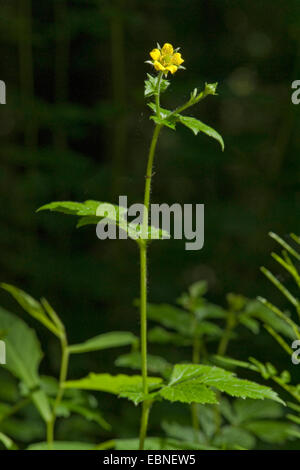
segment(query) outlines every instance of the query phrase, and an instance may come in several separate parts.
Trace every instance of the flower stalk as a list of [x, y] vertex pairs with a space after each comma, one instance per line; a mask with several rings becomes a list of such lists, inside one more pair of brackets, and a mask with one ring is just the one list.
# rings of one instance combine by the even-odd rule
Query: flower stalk
[[[149, 150], [147, 167], [145, 179], [144, 202], [144, 210], [142, 226], [142, 238], [139, 245], [140, 253], [140, 302], [141, 342], [142, 375], [143, 389], [143, 393], [146, 397], [148, 393], [147, 370], [147, 256], [148, 234], [148, 217], [150, 202], [150, 196], [153, 171], [153, 165], [156, 147], [162, 126], [156, 123], [154, 130]], [[143, 401], [140, 431], [140, 450], [144, 450], [144, 444], [147, 432], [148, 422], [150, 409], [150, 405], [148, 401]], [[160, 115], [160, 87], [163, 73], [160, 71], [158, 78], [156, 96], [155, 98], [158, 118]]]

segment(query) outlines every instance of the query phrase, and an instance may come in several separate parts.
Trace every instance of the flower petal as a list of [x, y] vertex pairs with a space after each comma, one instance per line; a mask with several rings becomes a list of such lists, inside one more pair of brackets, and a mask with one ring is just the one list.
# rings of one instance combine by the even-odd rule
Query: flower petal
[[173, 54], [174, 50], [172, 45], [168, 43], [165, 43], [164, 46], [163, 46], [161, 51], [162, 55], [168, 55]]
[[171, 72], [173, 75], [178, 69], [179, 68], [175, 65], [169, 65], [171, 66], [167, 66], [166, 69], [166, 70]]
[[185, 61], [182, 58], [181, 53], [176, 53], [173, 55], [172, 62], [173, 64], [177, 66], [179, 66]]
[[156, 49], [153, 49], [150, 53], [151, 58], [155, 61], [159, 60], [161, 54], [159, 50], [160, 49], [154, 48]]
[[153, 66], [154, 64], [154, 68], [158, 71], [164, 71], [166, 70], [164, 66], [159, 62], [158, 61], [154, 61]]

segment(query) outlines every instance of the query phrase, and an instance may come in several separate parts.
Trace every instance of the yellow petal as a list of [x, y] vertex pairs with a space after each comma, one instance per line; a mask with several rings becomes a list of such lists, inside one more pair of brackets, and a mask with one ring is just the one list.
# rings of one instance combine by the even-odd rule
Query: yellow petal
[[172, 62], [173, 64], [177, 66], [179, 66], [185, 61], [182, 58], [180, 53], [176, 53], [173, 55]]
[[151, 58], [155, 61], [157, 61], [160, 57], [161, 53], [160, 53], [159, 49], [155, 48], [157, 49], [153, 49], [150, 53]]
[[164, 55], [168, 55], [173, 54], [174, 50], [172, 45], [168, 43], [165, 43], [161, 51], [162, 54]]
[[154, 65], [153, 63], [155, 69], [158, 71], [165, 71], [165, 67], [159, 62], [158, 61], [154, 61]]
[[179, 68], [175, 65], [171, 65], [167, 67], [166, 66], [166, 70], [170, 71], [173, 75], [178, 69]]

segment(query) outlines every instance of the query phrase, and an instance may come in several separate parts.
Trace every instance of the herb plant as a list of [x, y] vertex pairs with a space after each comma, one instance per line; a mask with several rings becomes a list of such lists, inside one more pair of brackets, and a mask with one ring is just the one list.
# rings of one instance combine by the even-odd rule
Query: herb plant
[[[84, 202], [61, 201], [48, 203], [39, 209], [78, 216], [77, 227], [97, 224], [104, 218], [108, 218], [111, 225], [121, 227], [137, 244], [140, 260], [140, 336], [138, 340], [131, 332], [114, 332], [101, 335], [77, 345], [69, 345], [62, 320], [46, 300], [37, 301], [23, 291], [7, 284], [1, 286], [12, 294], [23, 308], [57, 337], [61, 345], [61, 364], [58, 382], [39, 377], [38, 368], [41, 358], [41, 350], [35, 334], [22, 320], [4, 311], [0, 312], [1, 326], [8, 351], [7, 369], [21, 381], [24, 398], [5, 412], [11, 415], [30, 402], [34, 404], [46, 424], [48, 442], [35, 445], [30, 448], [117, 448], [155, 448], [194, 448], [225, 447], [222, 439], [200, 439], [201, 434], [200, 425], [206, 409], [203, 405], [213, 406], [217, 436], [220, 431], [222, 416], [226, 415], [222, 393], [238, 398], [265, 399], [282, 402], [276, 393], [268, 387], [236, 377], [234, 373], [213, 364], [206, 350], [206, 342], [219, 340], [218, 355], [223, 357], [237, 325], [242, 324], [251, 329], [256, 327], [256, 323], [244, 310], [244, 300], [238, 296], [228, 296], [229, 308], [225, 310], [205, 302], [203, 298], [205, 287], [203, 283], [192, 285], [188, 293], [183, 295], [179, 302], [183, 310], [160, 306], [159, 321], [163, 326], [149, 331], [150, 342], [173, 342], [177, 345], [189, 345], [192, 349], [191, 360], [173, 365], [164, 358], [154, 358], [148, 355], [148, 341], [147, 322], [149, 317], [155, 321], [155, 307], [148, 303], [147, 257], [149, 244], [154, 239], [163, 239], [167, 234], [149, 225], [150, 198], [154, 159], [159, 136], [164, 128], [176, 130], [177, 124], [182, 124], [195, 134], [202, 133], [218, 141], [224, 150], [223, 138], [212, 128], [195, 118], [182, 114], [210, 95], [216, 95], [217, 84], [205, 84], [203, 91], [193, 90], [188, 101], [171, 111], [161, 107], [161, 95], [168, 89], [170, 82], [168, 78], [183, 68], [184, 61], [179, 50], [167, 43], [162, 47], [158, 46], [150, 52], [150, 65], [154, 68], [155, 74], [148, 74], [145, 84], [145, 96], [153, 113], [149, 118], [155, 123], [146, 166], [143, 219], [141, 223], [123, 222], [124, 207], [117, 207], [114, 218], [106, 213], [99, 215], [100, 201], [88, 200]], [[110, 427], [97, 409], [87, 405], [87, 391], [99, 391], [113, 394], [131, 401], [136, 405], [141, 405], [141, 414], [139, 439], [115, 440], [97, 444], [91, 444], [55, 441], [55, 420], [64, 413], [78, 413], [106, 428]], [[131, 345], [134, 353], [117, 359], [118, 366], [137, 364], [141, 375], [93, 373], [79, 380], [71, 380], [68, 376], [68, 365], [70, 356], [108, 348]], [[174, 437], [174, 432], [164, 425], [169, 436], [165, 439], [153, 437], [147, 438], [149, 416], [152, 405], [162, 400], [187, 404], [191, 407], [193, 438], [184, 440]], [[219, 319], [226, 319], [224, 330], [214, 322]], [[4, 433], [1, 441], [12, 447], [9, 438]], [[23, 351], [25, 338], [27, 342], [25, 355]], [[148, 376], [148, 370], [154, 373]]]

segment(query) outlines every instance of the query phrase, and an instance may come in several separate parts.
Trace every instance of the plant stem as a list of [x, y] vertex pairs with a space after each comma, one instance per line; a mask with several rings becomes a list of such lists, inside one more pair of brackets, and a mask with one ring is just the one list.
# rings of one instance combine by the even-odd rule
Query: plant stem
[[47, 424], [47, 441], [49, 449], [52, 450], [53, 448], [54, 434], [54, 430], [56, 419], [56, 413], [57, 409], [61, 402], [64, 393], [64, 389], [63, 385], [66, 380], [67, 376], [69, 360], [69, 353], [67, 339], [64, 330], [60, 338], [62, 353], [59, 381], [59, 386], [58, 391], [52, 410], [52, 418]]
[[148, 401], [144, 401], [142, 407], [142, 412], [140, 430], [140, 435], [139, 450], [144, 450], [144, 446], [145, 440], [147, 433], [148, 422], [149, 418], [150, 406], [150, 402]]
[[[149, 151], [147, 167], [145, 179], [144, 202], [144, 209], [142, 227], [142, 237], [139, 244], [140, 252], [140, 311], [141, 333], [141, 351], [143, 391], [144, 395], [148, 395], [147, 370], [147, 253], [148, 231], [148, 218], [150, 199], [151, 186], [153, 171], [153, 163], [158, 139], [162, 126], [160, 125], [155, 125], [154, 131]], [[140, 450], [144, 450], [144, 443], [147, 432], [148, 421], [150, 408], [149, 402], [143, 402], [140, 430]], [[160, 72], [158, 79], [157, 93], [155, 98], [157, 110], [157, 115], [160, 116], [160, 88], [162, 76]]]
[[223, 357], [226, 353], [230, 339], [231, 333], [235, 325], [235, 316], [233, 312], [229, 312], [227, 318], [226, 326], [218, 347], [217, 354]]
[[[198, 364], [200, 360], [200, 343], [199, 338], [196, 333], [197, 321], [196, 315], [192, 312], [193, 320], [193, 332], [194, 336], [193, 341], [193, 355], [192, 359], [194, 364]], [[194, 441], [198, 443], [199, 427], [198, 411], [198, 407], [197, 403], [191, 403], [191, 409], [192, 425], [194, 432]]]
[[3, 413], [0, 417], [0, 423], [9, 417], [10, 417], [22, 409], [30, 403], [32, 398], [31, 395], [27, 397], [26, 397], [20, 401], [10, 408], [9, 409], [7, 412]]
[[163, 72], [160, 72], [158, 76], [157, 87], [157, 91], [155, 96], [156, 110], [157, 117], [160, 117], [160, 92], [161, 82], [163, 74]]
[[141, 368], [143, 383], [143, 393], [146, 394], [148, 393], [147, 375], [147, 252], [146, 243], [142, 243], [140, 247], [140, 314], [141, 330], [140, 334], [141, 338], [141, 352], [142, 364]]

